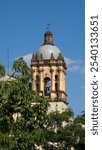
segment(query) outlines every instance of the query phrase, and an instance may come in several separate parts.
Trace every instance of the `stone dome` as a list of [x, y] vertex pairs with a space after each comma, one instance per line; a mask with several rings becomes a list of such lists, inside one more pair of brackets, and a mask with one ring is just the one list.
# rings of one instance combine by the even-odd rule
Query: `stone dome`
[[46, 60], [50, 59], [52, 52], [55, 59], [57, 59], [59, 55], [59, 53], [61, 53], [60, 49], [57, 47], [53, 45], [44, 45], [40, 47], [36, 54], [38, 59], [39, 59], [42, 54], [43, 59], [48, 59]]

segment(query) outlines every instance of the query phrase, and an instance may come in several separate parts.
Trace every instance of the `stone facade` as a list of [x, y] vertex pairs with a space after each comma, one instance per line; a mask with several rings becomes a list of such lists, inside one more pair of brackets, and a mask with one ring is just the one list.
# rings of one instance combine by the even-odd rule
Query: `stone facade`
[[49, 111], [55, 111], [56, 108], [55, 107], [57, 103], [58, 107], [58, 111], [63, 111], [61, 110], [66, 109], [67, 96], [66, 93], [66, 64], [60, 50], [55, 46], [53, 44], [52, 36], [53, 36], [51, 32], [50, 33], [49, 31], [45, 33], [44, 38], [44, 43], [39, 49], [35, 55], [33, 54], [31, 62], [32, 76], [32, 90], [39, 93], [39, 95], [43, 96], [45, 97], [47, 101], [49, 101], [51, 108], [50, 106]]

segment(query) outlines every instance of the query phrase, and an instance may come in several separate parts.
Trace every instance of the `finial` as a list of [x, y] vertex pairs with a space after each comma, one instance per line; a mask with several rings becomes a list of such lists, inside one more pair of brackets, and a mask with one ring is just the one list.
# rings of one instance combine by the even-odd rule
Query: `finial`
[[35, 59], [35, 56], [33, 52], [32, 59]]
[[61, 53], [60, 52], [57, 59], [60, 60], [64, 60], [64, 59]]
[[42, 45], [53, 45], [53, 34], [49, 31], [50, 29], [50, 24], [48, 22], [47, 26], [46, 30], [47, 28], [47, 30], [44, 35], [44, 44]]
[[41, 52], [40, 57], [40, 59], [43, 59], [43, 56]]
[[55, 59], [53, 53], [51, 53], [50, 59], [53, 60]]

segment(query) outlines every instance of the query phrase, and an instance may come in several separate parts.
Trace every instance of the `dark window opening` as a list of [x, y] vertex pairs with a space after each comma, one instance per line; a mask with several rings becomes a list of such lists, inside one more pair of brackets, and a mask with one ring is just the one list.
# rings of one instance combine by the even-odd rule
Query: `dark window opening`
[[38, 84], [40, 80], [39, 75], [36, 75], [36, 81]]
[[39, 84], [36, 84], [36, 91], [39, 92], [40, 91], [40, 87]]
[[55, 91], [58, 92], [58, 83], [55, 83]]
[[51, 82], [50, 78], [46, 77], [44, 80], [44, 95], [46, 96], [50, 96], [51, 88]]
[[58, 75], [55, 75], [55, 81], [58, 81]]

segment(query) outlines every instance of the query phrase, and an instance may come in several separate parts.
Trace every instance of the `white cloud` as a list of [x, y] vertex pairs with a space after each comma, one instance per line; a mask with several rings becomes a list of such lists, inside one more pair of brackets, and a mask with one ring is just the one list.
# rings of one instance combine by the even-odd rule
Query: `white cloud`
[[84, 62], [80, 59], [73, 60], [70, 58], [64, 57], [64, 59], [67, 65], [76, 64], [82, 64]]
[[24, 55], [23, 58], [28, 65], [30, 66], [31, 62], [32, 54], [30, 53], [31, 54]]
[[80, 72], [80, 66], [70, 66], [68, 69], [68, 71], [73, 72]]
[[67, 65], [75, 63], [75, 61], [69, 58], [65, 57], [64, 58], [64, 59]]
[[65, 61], [67, 65], [69, 73], [70, 72], [75, 72], [84, 73], [84, 69], [83, 62], [81, 59], [76, 59], [74, 60], [70, 58], [64, 57]]

